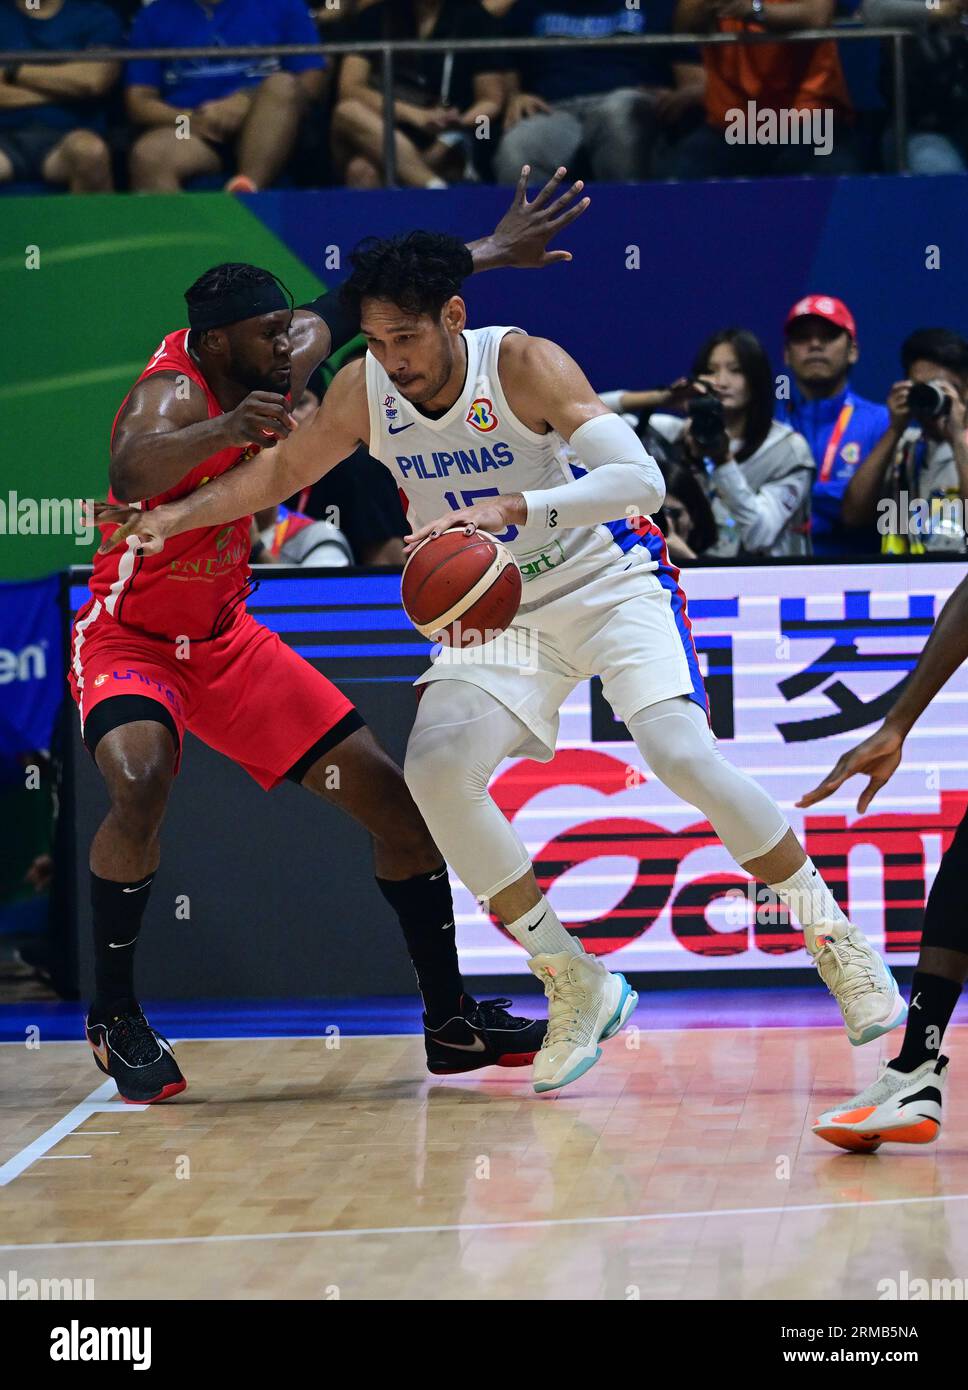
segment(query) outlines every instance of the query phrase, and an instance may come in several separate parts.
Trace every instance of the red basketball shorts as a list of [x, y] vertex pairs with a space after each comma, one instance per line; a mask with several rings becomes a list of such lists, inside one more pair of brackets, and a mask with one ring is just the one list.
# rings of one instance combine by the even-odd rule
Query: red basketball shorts
[[[276, 786], [317, 744], [321, 753], [364, 724], [350, 700], [316, 669], [284, 644], [278, 636], [245, 612], [222, 634], [207, 642], [191, 642], [180, 656], [177, 643], [148, 636], [116, 622], [95, 599], [77, 615], [72, 633], [69, 680], [89, 749], [93, 745], [87, 729], [96, 726], [106, 732], [105, 719], [91, 716], [105, 702], [119, 696], [140, 697], [161, 706], [158, 716], [178, 739], [177, 769], [185, 729], [244, 768], [265, 790]], [[129, 718], [153, 718], [152, 708], [135, 701], [122, 708], [149, 710]]]

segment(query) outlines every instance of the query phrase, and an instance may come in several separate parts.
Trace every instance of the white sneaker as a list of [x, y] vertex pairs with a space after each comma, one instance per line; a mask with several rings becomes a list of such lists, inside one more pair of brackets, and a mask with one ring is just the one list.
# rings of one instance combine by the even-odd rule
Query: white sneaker
[[533, 1085], [536, 1092], [545, 1092], [569, 1084], [593, 1066], [602, 1054], [598, 1043], [616, 1034], [636, 1007], [638, 997], [621, 974], [609, 972], [593, 955], [564, 953], [536, 955], [529, 962], [529, 968], [542, 982], [549, 1001], [548, 1030], [533, 1063]]
[[812, 953], [819, 974], [840, 1007], [850, 1042], [856, 1046], [862, 1045], [895, 1028], [906, 1019], [907, 1009], [891, 972], [860, 930], [849, 924], [835, 935], [836, 928], [818, 932], [815, 939], [816, 948]]
[[939, 1056], [906, 1073], [897, 1071], [886, 1064], [877, 1080], [841, 1107], [822, 1113], [812, 1128], [815, 1134], [833, 1144], [850, 1151], [874, 1151], [885, 1141], [919, 1144], [931, 1143], [940, 1133], [944, 1092], [949, 1059]]

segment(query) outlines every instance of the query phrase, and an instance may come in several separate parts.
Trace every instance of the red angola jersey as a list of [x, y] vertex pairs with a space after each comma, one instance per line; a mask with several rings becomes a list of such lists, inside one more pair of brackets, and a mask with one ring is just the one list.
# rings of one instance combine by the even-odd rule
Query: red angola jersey
[[[90, 587], [93, 598], [118, 623], [156, 637], [208, 640], [227, 627], [239, 613], [249, 589], [250, 516], [228, 523], [188, 531], [167, 540], [160, 555], [138, 556], [133, 549], [121, 548], [95, 557]], [[179, 373], [191, 379], [205, 394], [210, 420], [224, 412], [187, 347], [188, 329], [181, 329], [166, 336], [133, 386], [160, 372]], [[205, 483], [259, 452], [258, 444], [224, 448], [190, 470], [174, 487], [138, 503], [144, 510], [187, 496]], [[129, 390], [112, 424], [112, 440], [119, 418], [130, 395]], [[102, 528], [107, 537], [117, 528], [113, 524]]]
[[[287, 777], [300, 782], [314, 763], [364, 724], [346, 696], [321, 672], [244, 609], [249, 585], [250, 517], [230, 524], [200, 528], [167, 540], [160, 555], [145, 557], [120, 549], [95, 558], [90, 600], [76, 616], [72, 632], [69, 681], [87, 747], [93, 754], [101, 739], [126, 722], [152, 720], [167, 726], [176, 744], [176, 772], [186, 729], [243, 768], [268, 790]], [[223, 411], [187, 349], [187, 329], [166, 336], [138, 381], [161, 371], [185, 374], [205, 392], [210, 419]], [[258, 452], [258, 445], [225, 448], [191, 470], [176, 486], [139, 504], [146, 509], [180, 498]], [[190, 652], [182, 650], [176, 639], [192, 638]]]

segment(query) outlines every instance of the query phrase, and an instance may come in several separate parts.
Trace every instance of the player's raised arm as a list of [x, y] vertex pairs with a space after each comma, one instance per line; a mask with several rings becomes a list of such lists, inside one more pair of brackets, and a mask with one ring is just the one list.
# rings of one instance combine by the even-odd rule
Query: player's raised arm
[[317, 414], [280, 444], [262, 452], [181, 499], [144, 512], [123, 507], [97, 506], [95, 512], [97, 523], [121, 522], [120, 526], [101, 547], [102, 552], [135, 537], [146, 554], [158, 553], [168, 537], [187, 531], [231, 521], [280, 502], [322, 476], [350, 454], [369, 434], [363, 363], [357, 360], [338, 372]]
[[629, 425], [605, 407], [576, 363], [561, 347], [547, 340], [508, 333], [501, 346], [500, 379], [510, 407], [521, 422], [539, 434], [555, 429], [570, 444], [586, 475], [552, 488], [510, 494], [445, 515], [405, 538], [409, 548], [434, 532], [461, 524], [497, 533], [510, 525], [527, 526], [547, 532], [651, 514], [662, 504], [666, 489], [660, 469]]
[[900, 764], [904, 739], [932, 699], [968, 657], [968, 580], [967, 576], [950, 595], [924, 647], [914, 670], [880, 729], [841, 757], [826, 778], [796, 803], [800, 807], [808, 807], [829, 797], [852, 775], [867, 775], [869, 780], [858, 800], [858, 812], [864, 813], [877, 791], [889, 780]]
[[[510, 205], [492, 232], [468, 244], [475, 273], [496, 268], [540, 268], [572, 260], [571, 252], [560, 249], [548, 251], [548, 243], [588, 209], [590, 197], [580, 197], [585, 185], [580, 179], [561, 192], [568, 171], [561, 166], [529, 203], [526, 193], [530, 167], [524, 165]], [[298, 398], [313, 371], [321, 362], [354, 339], [360, 332], [359, 312], [345, 302], [337, 292], [327, 292], [295, 310], [291, 327], [294, 401]]]
[[511, 204], [493, 231], [488, 236], [468, 244], [474, 263], [474, 272], [503, 267], [538, 268], [572, 260], [571, 253], [563, 250], [547, 251], [550, 240], [584, 213], [590, 203], [590, 197], [579, 198], [585, 184], [579, 179], [562, 194], [559, 190], [568, 170], [561, 166], [529, 204], [527, 197], [527, 187], [530, 167], [526, 165], [522, 169]]
[[[562, 193], [561, 188], [568, 171], [561, 166], [529, 203], [526, 193], [530, 167], [524, 165], [510, 205], [492, 232], [468, 244], [475, 272], [507, 267], [540, 268], [572, 260], [571, 252], [560, 250], [548, 251], [549, 242], [587, 210], [591, 198], [580, 196], [585, 184], [579, 179]], [[325, 360], [353, 340], [360, 332], [359, 313], [333, 290], [295, 309], [290, 329], [292, 345], [292, 400], [298, 400], [314, 370]]]

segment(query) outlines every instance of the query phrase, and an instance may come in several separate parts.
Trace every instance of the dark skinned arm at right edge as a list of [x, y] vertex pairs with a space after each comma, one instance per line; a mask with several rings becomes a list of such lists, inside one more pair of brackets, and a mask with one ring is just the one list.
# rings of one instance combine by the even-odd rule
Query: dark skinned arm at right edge
[[904, 740], [919, 717], [953, 674], [968, 658], [968, 580], [967, 576], [952, 593], [937, 620], [914, 670], [880, 729], [840, 758], [826, 778], [796, 803], [798, 807], [808, 807], [827, 798], [851, 776], [865, 773], [870, 780], [858, 799], [857, 809], [863, 815], [876, 793], [890, 778], [900, 764]]

